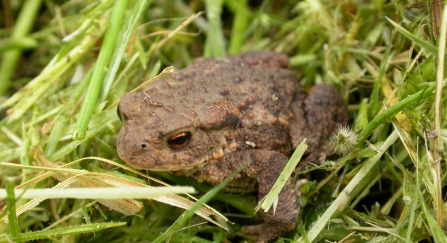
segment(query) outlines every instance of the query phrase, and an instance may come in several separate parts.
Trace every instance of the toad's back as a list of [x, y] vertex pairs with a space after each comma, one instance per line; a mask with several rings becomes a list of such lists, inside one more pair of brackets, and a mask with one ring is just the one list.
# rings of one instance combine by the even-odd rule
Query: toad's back
[[[228, 153], [236, 150], [247, 149], [270, 149], [286, 153], [290, 152], [288, 127], [289, 119], [294, 117], [289, 108], [297, 91], [304, 94], [297, 82], [294, 72], [287, 69], [288, 63], [287, 56], [274, 53], [259, 52], [261, 53], [250, 53], [232, 58], [202, 59], [185, 69], [176, 71], [169, 77], [156, 80], [139, 93], [135, 94], [128, 93], [123, 98], [120, 105], [120, 109], [128, 125], [123, 128], [126, 137], [135, 148], [140, 149], [140, 145], [132, 143], [148, 143], [152, 140], [162, 138], [174, 133], [187, 130], [193, 133], [199, 129], [203, 130], [213, 142], [202, 146], [196, 154], [202, 152], [205, 158], [197, 154], [193, 160], [200, 160], [200, 164], [209, 159], [213, 159], [216, 155], [210, 157], [209, 147], [213, 147], [216, 153]], [[143, 158], [136, 153], [127, 150], [121, 153], [125, 156], [133, 155], [140, 158], [133, 166], [159, 170], [176, 170], [188, 168], [199, 162], [193, 162], [189, 164], [178, 162], [183, 156], [177, 154], [176, 164], [168, 166], [169, 162], [159, 163], [161, 167], [157, 167], [155, 159], [143, 165], [142, 160], [148, 161], [148, 157]], [[156, 158], [164, 158], [165, 154]]]

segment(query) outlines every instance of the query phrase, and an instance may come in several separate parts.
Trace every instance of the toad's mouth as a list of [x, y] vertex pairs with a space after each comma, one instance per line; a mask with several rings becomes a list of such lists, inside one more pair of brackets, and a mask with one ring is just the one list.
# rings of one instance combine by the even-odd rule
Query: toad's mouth
[[141, 170], [158, 171], [183, 171], [194, 170], [202, 167], [209, 164], [210, 160], [207, 156], [201, 159], [191, 161], [187, 160], [166, 159], [158, 158], [150, 156], [140, 154], [136, 154], [128, 158], [121, 157], [126, 163], [134, 168]]

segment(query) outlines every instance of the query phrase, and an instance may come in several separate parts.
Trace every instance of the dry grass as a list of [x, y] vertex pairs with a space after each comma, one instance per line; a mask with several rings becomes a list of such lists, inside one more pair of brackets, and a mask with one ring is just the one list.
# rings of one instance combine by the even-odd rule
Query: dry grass
[[[339, 90], [348, 104], [352, 131], [345, 130], [344, 136], [333, 139], [343, 156], [307, 173], [313, 181], [302, 186], [300, 201], [303, 208], [296, 231], [279, 238], [279, 242], [301, 241], [306, 242], [412, 242], [426, 240], [446, 243], [447, 207], [445, 202], [446, 166], [445, 160], [446, 124], [444, 66], [447, 20], [440, 1], [337, 1], [315, 0], [297, 1], [198, 0], [72, 1], [34, 1], [3, 1], [0, 23], [0, 102], [0, 160], [1, 188], [5, 188], [8, 196], [1, 200], [0, 242], [33, 240], [65, 242], [219, 242], [252, 241], [256, 237], [241, 234], [240, 228], [246, 218], [251, 216], [256, 205], [252, 195], [231, 195], [219, 191], [222, 185], [214, 188], [187, 178], [181, 178], [165, 173], [146, 174], [129, 168], [118, 158], [115, 148], [116, 136], [121, 124], [116, 114], [116, 106], [121, 95], [160, 73], [163, 68], [173, 66], [178, 69], [187, 66], [196, 57], [222, 56], [255, 50], [272, 50], [288, 54], [291, 58], [291, 68], [298, 72], [303, 86], [308, 87], [318, 83], [329, 83]], [[187, 198], [169, 194], [154, 200], [128, 199], [120, 188], [127, 187], [149, 188], [148, 181], [175, 185], [189, 185], [198, 190], [197, 200], [191, 196]], [[115, 193], [98, 193], [96, 200], [67, 198], [53, 199], [42, 190], [39, 198], [29, 199], [12, 194], [13, 189], [34, 189], [55, 188], [54, 192], [70, 186], [83, 188], [116, 187]], [[199, 206], [211, 200], [211, 208]], [[182, 210], [193, 205], [194, 211]], [[225, 218], [237, 223], [230, 225]]]

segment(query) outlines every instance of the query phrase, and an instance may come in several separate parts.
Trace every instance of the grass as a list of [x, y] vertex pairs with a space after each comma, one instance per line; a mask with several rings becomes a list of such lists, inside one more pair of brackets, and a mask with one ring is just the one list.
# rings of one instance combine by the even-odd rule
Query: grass
[[[177, 69], [187, 66], [195, 57], [218, 57], [256, 50], [271, 50], [288, 54], [303, 86], [307, 88], [319, 83], [328, 83], [339, 90], [348, 105], [352, 131], [348, 130], [334, 140], [336, 147], [344, 148], [341, 156], [300, 174], [303, 184], [299, 201], [302, 208], [296, 231], [284, 235], [278, 242], [413, 242], [422, 241], [447, 242], [447, 206], [445, 201], [446, 169], [445, 157], [446, 127], [444, 66], [447, 20], [440, 1], [334, 1], [318, 0], [296, 1], [255, 1], [241, 0], [197, 1], [126, 0], [112, 1], [34, 1], [3, 1], [0, 22], [0, 110], [0, 186], [7, 197], [0, 199], [0, 241], [111, 242], [216, 242], [253, 241], [257, 237], [242, 234], [240, 228], [253, 214], [256, 203], [253, 195], [232, 195], [202, 183], [166, 173], [138, 171], [128, 167], [119, 159], [115, 147], [117, 134], [121, 125], [116, 113], [116, 107], [122, 95], [162, 72], [165, 67], [173, 66]], [[157, 194], [168, 192], [162, 188], [151, 194], [152, 184], [193, 186], [200, 193], [193, 195]], [[114, 188], [113, 194], [106, 190], [96, 192], [96, 199], [78, 199], [62, 196], [66, 187], [75, 187], [86, 193], [95, 188]], [[137, 187], [149, 190], [129, 200], [125, 187]], [[41, 193], [30, 200], [20, 189]], [[192, 188], [175, 187], [171, 191], [185, 193]], [[139, 199], [151, 195], [158, 198], [154, 200]], [[199, 207], [206, 202], [211, 206]]]

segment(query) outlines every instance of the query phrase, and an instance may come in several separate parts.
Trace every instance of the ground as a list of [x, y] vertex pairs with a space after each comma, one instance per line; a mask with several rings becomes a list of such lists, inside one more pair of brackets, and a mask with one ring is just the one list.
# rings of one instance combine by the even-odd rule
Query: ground
[[[121, 96], [170, 66], [178, 70], [187, 66], [196, 58], [233, 55], [249, 51], [268, 50], [290, 55], [290, 64], [302, 86], [307, 89], [323, 82], [336, 88], [348, 105], [349, 125], [332, 143], [339, 149], [322, 168], [311, 167], [299, 176], [314, 183], [302, 183], [299, 202], [303, 209], [295, 230], [283, 237], [287, 239], [306, 238], [313, 242], [352, 240], [357, 242], [380, 240], [409, 242], [430, 239], [436, 242], [445, 242], [445, 168], [444, 157], [445, 125], [445, 101], [442, 89], [445, 33], [441, 24], [442, 8], [440, 1], [417, 2], [413, 1], [262, 1], [161, 1], [34, 1], [2, 1], [0, 16], [1, 35], [0, 92], [0, 161], [2, 178], [13, 178], [1, 181], [1, 188], [53, 188], [71, 184], [81, 188], [134, 186], [145, 187], [148, 181], [146, 174], [123, 167], [114, 147], [121, 123], [116, 114], [116, 106]], [[2, 200], [0, 205], [8, 205], [8, 223], [2, 222], [0, 228], [11, 239], [47, 239], [71, 242], [115, 240], [119, 242], [170, 241], [253, 241], [257, 237], [240, 233], [241, 218], [251, 217], [255, 204], [253, 196], [231, 195], [213, 191], [215, 195], [210, 204], [236, 224], [226, 223], [221, 216], [217, 221], [224, 227], [230, 228], [229, 233], [213, 223], [202, 224], [201, 217], [190, 214], [174, 223], [183, 211], [177, 208], [171, 200], [184, 200], [172, 197], [151, 201], [139, 199], [102, 199], [96, 204], [90, 199], [46, 199], [37, 205], [24, 198], [16, 201], [17, 217], [13, 213], [13, 200]], [[195, 196], [200, 198], [211, 189], [208, 185], [167, 174], [155, 173], [151, 175], [171, 184], [191, 185], [201, 192]], [[43, 175], [49, 168], [62, 165], [70, 166], [62, 172]], [[71, 181], [81, 173], [83, 180]], [[199, 211], [203, 217], [214, 212]], [[122, 198], [118, 187], [115, 197]], [[76, 161], [91, 156], [96, 158]], [[8, 239], [2, 234], [0, 240]]]

